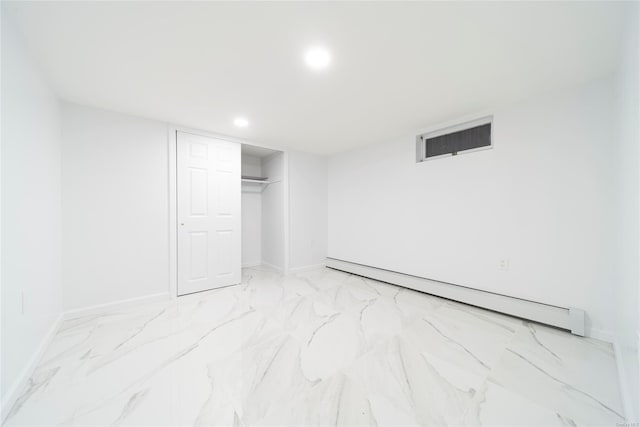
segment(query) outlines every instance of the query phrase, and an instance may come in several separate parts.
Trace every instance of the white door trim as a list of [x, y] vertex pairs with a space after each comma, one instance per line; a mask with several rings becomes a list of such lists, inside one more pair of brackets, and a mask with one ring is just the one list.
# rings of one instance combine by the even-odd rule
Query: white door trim
[[168, 184], [169, 192], [169, 291], [171, 298], [176, 298], [178, 294], [177, 263], [178, 256], [177, 245], [177, 229], [178, 225], [177, 216], [177, 140], [176, 136], [178, 131], [233, 142], [281, 151], [284, 155], [283, 185], [285, 190], [283, 199], [284, 207], [284, 269], [286, 274], [289, 267], [289, 182], [288, 151], [279, 147], [269, 146], [248, 141], [226, 135], [209, 132], [172, 124], [168, 125], [168, 156], [169, 180]]

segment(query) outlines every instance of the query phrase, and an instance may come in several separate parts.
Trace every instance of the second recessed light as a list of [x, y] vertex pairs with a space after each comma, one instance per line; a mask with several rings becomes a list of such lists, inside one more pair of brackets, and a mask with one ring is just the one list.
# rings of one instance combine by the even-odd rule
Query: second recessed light
[[250, 124], [249, 123], [247, 119], [242, 117], [239, 117], [234, 120], [234, 124], [239, 127], [246, 127]]
[[305, 56], [305, 60], [310, 67], [316, 69], [321, 69], [326, 67], [330, 63], [331, 59], [329, 52], [325, 48], [319, 47], [315, 47], [308, 50]]

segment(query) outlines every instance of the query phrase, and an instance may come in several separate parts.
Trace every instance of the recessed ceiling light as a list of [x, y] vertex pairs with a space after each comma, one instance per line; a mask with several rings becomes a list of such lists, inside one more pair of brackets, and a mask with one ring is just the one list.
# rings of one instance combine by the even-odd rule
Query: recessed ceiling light
[[242, 117], [237, 117], [239, 118], [235, 118], [234, 123], [236, 126], [241, 127], [246, 127], [250, 124], [249, 123], [247, 119]]
[[321, 47], [316, 47], [308, 50], [305, 56], [305, 59], [308, 65], [313, 68], [318, 69], [326, 67], [330, 62], [331, 58], [329, 52], [325, 49]]

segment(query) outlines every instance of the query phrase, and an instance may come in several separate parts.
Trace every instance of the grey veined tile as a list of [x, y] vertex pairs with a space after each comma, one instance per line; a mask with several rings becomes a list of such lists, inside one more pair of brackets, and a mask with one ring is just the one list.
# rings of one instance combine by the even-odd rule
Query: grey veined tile
[[516, 426], [535, 425], [613, 425], [623, 421], [613, 349], [608, 344], [539, 325], [326, 268], [285, 276], [267, 268], [244, 269], [242, 285], [191, 295], [164, 302], [112, 309], [63, 322], [5, 421], [5, 425], [402, 425]]
[[497, 367], [491, 372], [490, 380], [543, 406], [563, 414], [581, 424], [590, 425], [613, 425], [623, 421], [623, 413], [617, 380], [617, 374], [614, 354], [611, 345], [593, 339], [574, 336], [566, 332], [535, 324], [527, 324], [527, 328], [520, 331], [507, 348]]

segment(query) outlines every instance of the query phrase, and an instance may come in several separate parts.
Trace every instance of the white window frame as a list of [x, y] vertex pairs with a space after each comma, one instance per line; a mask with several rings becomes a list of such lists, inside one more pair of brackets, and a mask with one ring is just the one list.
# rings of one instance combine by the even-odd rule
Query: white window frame
[[[477, 119], [427, 132], [416, 136], [416, 159], [418, 163], [442, 158], [447, 157], [453, 157], [464, 154], [487, 150], [493, 148], [493, 116], [485, 116]], [[449, 153], [436, 156], [426, 157], [426, 140], [432, 138], [464, 130], [491, 123], [490, 144], [487, 146], [464, 150], [456, 153], [457, 154]]]

